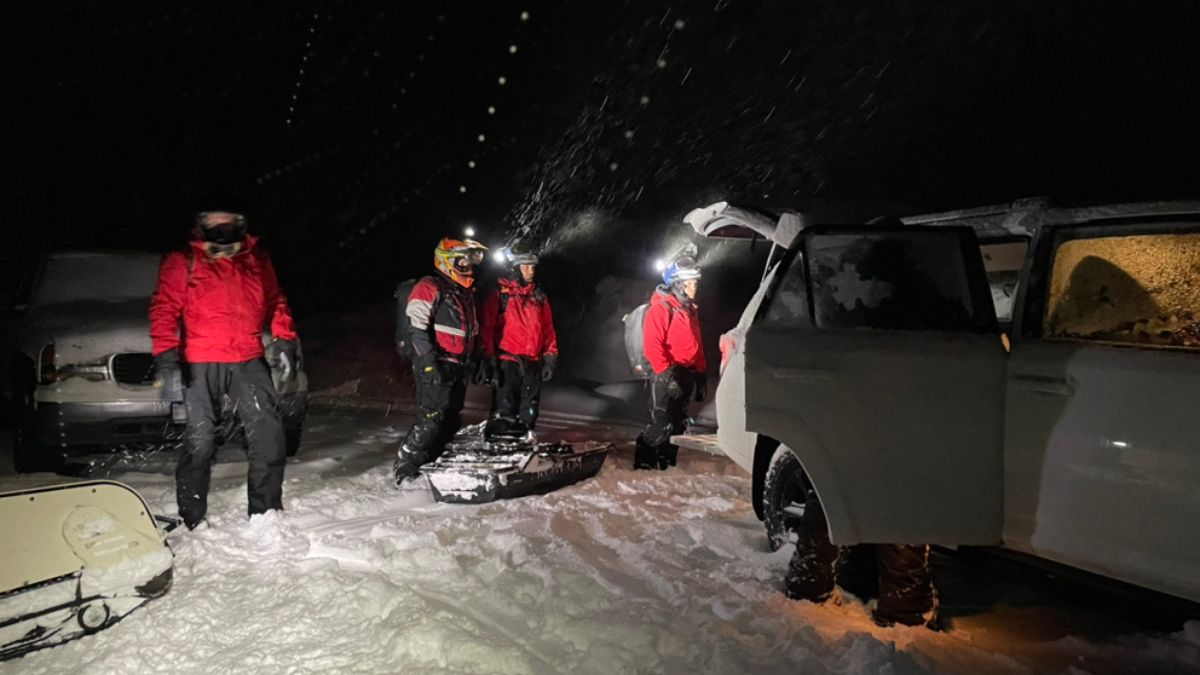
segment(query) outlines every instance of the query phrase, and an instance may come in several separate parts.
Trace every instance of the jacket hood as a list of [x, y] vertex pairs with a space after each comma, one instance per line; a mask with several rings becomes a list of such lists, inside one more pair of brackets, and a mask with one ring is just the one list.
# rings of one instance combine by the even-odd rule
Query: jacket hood
[[661, 302], [683, 308], [690, 308], [697, 307], [696, 302], [674, 291], [668, 286], [664, 284], [660, 284], [656, 288], [651, 301]]
[[521, 282], [521, 281], [510, 278], [506, 276], [500, 276], [498, 281], [501, 291], [513, 295], [532, 295], [536, 287], [536, 282], [527, 284]]

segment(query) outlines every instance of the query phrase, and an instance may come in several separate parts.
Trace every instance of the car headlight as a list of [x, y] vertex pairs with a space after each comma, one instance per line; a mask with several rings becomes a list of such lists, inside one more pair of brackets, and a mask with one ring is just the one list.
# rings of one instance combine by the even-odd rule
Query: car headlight
[[57, 379], [62, 380], [71, 377], [79, 377], [91, 381], [104, 381], [109, 379], [109, 370], [108, 366], [105, 362], [104, 364], [93, 364], [67, 365], [57, 370]]
[[55, 348], [53, 343], [48, 343], [42, 347], [39, 354], [38, 365], [38, 382], [43, 385], [48, 384], [52, 384], [58, 380], [58, 376], [55, 364]]
[[107, 359], [98, 363], [74, 364], [55, 366], [56, 358], [54, 344], [51, 343], [42, 348], [39, 361], [39, 381], [43, 384], [49, 384], [73, 377], [79, 377], [91, 381], [104, 381], [108, 379], [110, 370], [108, 366]]

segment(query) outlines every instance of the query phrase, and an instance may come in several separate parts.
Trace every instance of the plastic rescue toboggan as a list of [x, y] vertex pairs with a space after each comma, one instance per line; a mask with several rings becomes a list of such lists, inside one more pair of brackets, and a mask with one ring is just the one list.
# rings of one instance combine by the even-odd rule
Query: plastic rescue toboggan
[[171, 583], [173, 558], [144, 499], [130, 487], [113, 481], [90, 481], [0, 494], [0, 661], [86, 635], [110, 626], [152, 598], [165, 594]]
[[428, 478], [434, 499], [439, 502], [476, 504], [535, 494], [543, 494], [591, 477], [598, 473], [613, 445], [606, 442], [589, 441], [578, 446], [562, 442], [538, 443], [533, 433], [522, 427], [514, 433], [485, 433], [485, 423], [466, 426], [448, 443], [442, 457], [420, 469]]

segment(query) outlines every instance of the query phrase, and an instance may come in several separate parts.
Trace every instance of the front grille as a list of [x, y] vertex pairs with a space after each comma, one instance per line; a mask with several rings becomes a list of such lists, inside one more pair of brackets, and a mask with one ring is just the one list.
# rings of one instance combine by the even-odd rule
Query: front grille
[[111, 365], [113, 379], [120, 383], [141, 385], [152, 384], [154, 380], [152, 355], [148, 353], [120, 353], [113, 356]]

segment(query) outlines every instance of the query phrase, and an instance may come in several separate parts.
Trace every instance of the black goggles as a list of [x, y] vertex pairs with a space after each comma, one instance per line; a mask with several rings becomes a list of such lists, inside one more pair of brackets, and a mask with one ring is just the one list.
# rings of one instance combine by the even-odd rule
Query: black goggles
[[213, 222], [209, 221], [209, 214], [199, 214], [198, 221], [202, 237], [205, 241], [220, 244], [230, 244], [243, 241], [246, 233], [246, 223], [244, 217], [236, 214], [230, 219]]

